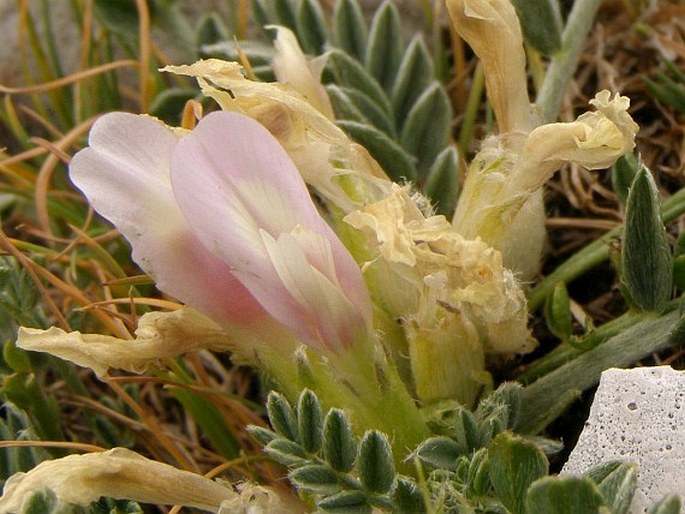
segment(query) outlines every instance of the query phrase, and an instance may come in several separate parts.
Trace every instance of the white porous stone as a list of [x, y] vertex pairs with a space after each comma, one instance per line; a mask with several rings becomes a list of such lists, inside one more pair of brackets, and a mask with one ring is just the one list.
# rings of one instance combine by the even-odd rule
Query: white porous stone
[[680, 494], [682, 500], [685, 496], [685, 372], [676, 371], [667, 366], [659, 366], [626, 370], [610, 369], [603, 373], [584, 429], [561, 474], [582, 473], [605, 461], [618, 459], [636, 464], [638, 468], [638, 490], [631, 506], [631, 514], [640, 514], [646, 512], [666, 494]]

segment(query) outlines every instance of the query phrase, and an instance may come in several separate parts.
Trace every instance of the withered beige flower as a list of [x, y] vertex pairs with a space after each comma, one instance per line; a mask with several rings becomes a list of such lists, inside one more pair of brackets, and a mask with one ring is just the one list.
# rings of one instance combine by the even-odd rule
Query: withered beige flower
[[[511, 272], [503, 266], [501, 254], [478, 238], [469, 240], [456, 233], [444, 216], [427, 216], [416, 206], [407, 188], [394, 184], [391, 193], [382, 199], [346, 216], [345, 221], [365, 234], [371, 258], [363, 267], [374, 299], [394, 317], [401, 320], [409, 343], [409, 350], [418, 396], [425, 401], [455, 397], [467, 404], [474, 398], [478, 387], [474, 382], [483, 383], [484, 353], [510, 354], [529, 352], [536, 345], [527, 328], [527, 312], [524, 294]], [[437, 386], [440, 366], [446, 366], [444, 376], [453, 375], [449, 380]]]
[[224, 514], [241, 514], [245, 512], [260, 514], [270, 512], [294, 513], [302, 512], [302, 506], [293, 501], [282, 500], [273, 490], [257, 486], [245, 487], [237, 493], [231, 485], [212, 480], [197, 474], [177, 469], [167, 464], [151, 460], [124, 448], [116, 448], [105, 452], [69, 456], [59, 459], [44, 461], [27, 473], [20, 472], [13, 475], [6, 482], [3, 495], [0, 499], [0, 514], [15, 514], [23, 511], [27, 503], [34, 494], [41, 491], [50, 491], [60, 503], [86, 506], [102, 497], [131, 500], [143, 503], [170, 505], [181, 505]]
[[486, 139], [470, 166], [453, 220], [454, 229], [467, 238], [481, 237], [485, 242], [502, 252], [506, 266], [516, 272], [521, 280], [531, 280], [537, 273], [545, 236], [545, 217], [541, 187], [565, 163], [574, 162], [590, 169], [606, 168], [622, 155], [632, 150], [637, 126], [627, 112], [629, 100], [616, 94], [612, 99], [608, 91], [601, 92], [590, 102], [597, 110], [582, 115], [574, 122], [549, 124], [537, 127], [527, 89], [526, 61], [520, 24], [511, 0], [446, 0], [455, 31], [471, 46], [483, 64], [489, 101], [495, 112], [500, 133]]
[[231, 337], [226, 330], [208, 318], [188, 307], [184, 307], [178, 310], [170, 312], [150, 312], [143, 315], [139, 321], [135, 339], [128, 340], [100, 334], [82, 334], [77, 331], [67, 332], [54, 326], [46, 330], [23, 327], [19, 329], [17, 345], [22, 349], [49, 353], [84, 367], [90, 368], [99, 376], [104, 376], [110, 368], [139, 373], [144, 372], [149, 366], [158, 364], [165, 359], [175, 357], [185, 353], [205, 349], [225, 351], [233, 347]]
[[500, 132], [526, 131], [530, 129], [530, 107], [527, 89], [526, 62], [521, 29], [515, 9], [509, 0], [447, 0], [448, 11], [454, 28], [461, 37], [471, 46], [483, 65], [488, 96], [495, 112]]

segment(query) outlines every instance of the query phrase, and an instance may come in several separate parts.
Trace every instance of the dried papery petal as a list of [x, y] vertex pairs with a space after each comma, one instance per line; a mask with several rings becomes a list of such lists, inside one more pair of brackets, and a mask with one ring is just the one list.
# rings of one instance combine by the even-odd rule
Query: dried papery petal
[[538, 267], [544, 232], [544, 214], [540, 193], [542, 187], [563, 164], [574, 162], [591, 169], [606, 168], [622, 155], [632, 150], [638, 126], [628, 114], [629, 100], [618, 95], [612, 97], [607, 90], [601, 92], [590, 102], [598, 110], [582, 114], [574, 122], [542, 125], [528, 134], [516, 134], [492, 136], [483, 141], [481, 150], [472, 161], [452, 223], [456, 231], [470, 239], [479, 237], [505, 255], [505, 265], [517, 273], [524, 280], [532, 279]]
[[447, 0], [447, 5], [454, 29], [471, 47], [483, 65], [489, 101], [493, 106], [501, 134], [512, 131], [529, 131], [531, 127], [529, 99], [527, 89], [526, 62], [520, 25], [514, 7], [509, 0]]
[[195, 473], [180, 470], [164, 463], [153, 461], [124, 448], [116, 448], [105, 452], [68, 456], [63, 458], [43, 462], [27, 473], [16, 473], [7, 480], [0, 502], [0, 514], [12, 514], [23, 512], [26, 503], [35, 492], [50, 490], [61, 503], [86, 506], [102, 497], [111, 497], [117, 499], [127, 499], [144, 503], [171, 505], [178, 504], [217, 513], [223, 501], [235, 499], [237, 495], [232, 489]]
[[567, 162], [574, 162], [588, 169], [603, 169], [612, 165], [618, 158], [632, 150], [635, 145], [635, 137], [639, 128], [628, 113], [630, 102], [628, 98], [615, 94], [612, 99], [610, 91], [602, 90], [589, 103], [596, 108], [595, 112], [584, 113], [573, 122], [548, 124], [538, 127], [530, 133], [525, 142], [519, 163], [511, 179], [509, 190], [525, 191], [537, 188], [546, 182], [557, 169]]
[[[345, 220], [366, 235], [372, 258], [365, 266], [366, 272], [378, 274], [374, 292], [378, 301], [396, 317], [409, 319], [425, 330], [442, 324], [444, 310], [460, 311], [477, 327], [487, 352], [496, 353], [524, 353], [533, 349], [534, 343], [527, 329], [527, 312], [524, 294], [511, 272], [503, 267], [501, 254], [480, 240], [467, 240], [455, 232], [448, 221], [442, 216], [425, 217], [412, 201], [406, 190], [395, 184], [392, 194], [381, 200], [347, 216]], [[488, 327], [506, 324], [510, 330], [509, 337], [504, 338]]]
[[135, 339], [121, 339], [111, 336], [96, 334], [82, 334], [78, 331], [67, 332], [54, 326], [47, 330], [21, 327], [19, 330], [17, 346], [26, 350], [46, 352], [84, 367], [90, 368], [99, 376], [104, 376], [110, 368], [142, 374], [150, 365], [159, 365], [164, 359], [176, 357], [185, 353], [205, 349], [220, 351], [235, 350], [246, 343], [240, 340], [240, 335], [249, 340], [249, 334], [241, 334], [237, 327], [229, 333], [226, 329], [192, 309], [185, 307], [173, 312], [150, 312], [143, 315], [139, 321]]
[[307, 59], [301, 49], [293, 32], [285, 27], [276, 26], [265, 27], [275, 29], [277, 33], [274, 45], [276, 52], [274, 56], [272, 65], [277, 79], [280, 83], [288, 84], [307, 99], [311, 105], [329, 119], [334, 120], [333, 109], [325, 89], [321, 83], [320, 78], [321, 69]]

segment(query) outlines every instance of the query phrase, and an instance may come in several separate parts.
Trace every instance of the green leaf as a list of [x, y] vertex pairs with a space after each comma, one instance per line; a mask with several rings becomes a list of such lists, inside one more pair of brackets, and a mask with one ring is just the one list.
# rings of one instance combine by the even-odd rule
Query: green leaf
[[221, 18], [217, 12], [212, 11], [210, 12], [204, 13], [198, 22], [198, 27], [196, 31], [196, 40], [197, 48], [200, 48], [206, 45], [211, 45], [230, 39], [229, 31]]
[[248, 432], [260, 445], [265, 446], [269, 443], [275, 439], [279, 437], [277, 433], [265, 428], [257, 426], [251, 425], [246, 428]]
[[495, 414], [500, 416], [501, 408], [505, 408], [507, 421], [506, 428], [512, 429], [515, 428], [519, 420], [523, 390], [523, 386], [516, 382], [504, 382], [496, 389], [480, 402], [476, 414], [478, 418], [483, 419]]
[[456, 413], [457, 422], [455, 426], [455, 430], [454, 439], [461, 445], [464, 450], [463, 453], [469, 452], [478, 448], [482, 445], [482, 439], [478, 423], [473, 413], [464, 408], [460, 408]]
[[671, 494], [666, 496], [651, 508], [648, 514], [681, 514], [681, 501], [679, 496], [675, 494]]
[[286, 398], [279, 393], [273, 391], [269, 393], [266, 404], [268, 416], [272, 426], [277, 433], [292, 441], [298, 441], [298, 431], [297, 420], [290, 404]]
[[326, 87], [330, 99], [337, 119], [342, 120], [356, 121], [363, 124], [372, 125], [392, 138], [396, 137], [395, 136], [394, 124], [386, 113], [364, 93], [357, 90], [345, 87], [341, 87], [331, 84]]
[[95, 15], [100, 23], [110, 31], [121, 36], [131, 39], [137, 38], [138, 34], [138, 12], [135, 4], [135, 0], [95, 0], [93, 6]]
[[[546, 457], [536, 446], [522, 438], [509, 432], [505, 432], [498, 435], [488, 448], [489, 469], [490, 481], [499, 499], [509, 511], [515, 514], [525, 514], [526, 491], [533, 482], [548, 474], [548, 462]], [[537, 512], [547, 512], [543, 510]]]
[[270, 16], [265, 0], [255, 0], [251, 2], [252, 10], [252, 15], [254, 22], [256, 26], [262, 29], [262, 31], [270, 37], [272, 37], [272, 31], [267, 31], [263, 28], [273, 22]]
[[558, 4], [558, 0], [511, 0], [517, 13], [525, 40], [538, 51], [549, 56], [561, 50], [562, 44], [562, 22]]
[[31, 363], [27, 352], [17, 347], [15, 341], [7, 341], [3, 346], [2, 351], [2, 355], [5, 363], [15, 372], [28, 373], [31, 371]]
[[621, 202], [625, 204], [627, 200], [630, 187], [634, 180], [640, 167], [640, 163], [634, 153], [628, 153], [619, 158], [611, 168], [611, 175], [612, 187]]
[[671, 295], [673, 264], [665, 229], [660, 219], [658, 193], [649, 169], [643, 166], [639, 171], [630, 190], [626, 207], [626, 218], [622, 251], [622, 281], [636, 307], [642, 310], [662, 312]]
[[432, 468], [438, 469], [455, 470], [457, 466], [457, 462], [459, 457], [469, 450], [448, 437], [438, 436], [432, 437], [422, 442], [415, 451], [415, 454], [422, 463]]
[[311, 390], [305, 390], [300, 395], [298, 403], [298, 417], [299, 441], [304, 449], [310, 453], [314, 453], [318, 452], [322, 445], [323, 435], [323, 413], [317, 396]]
[[309, 462], [305, 453], [300, 445], [294, 442], [281, 438], [277, 438], [268, 443], [265, 448], [266, 453], [275, 460], [289, 467], [299, 467], [308, 464]]
[[489, 491], [491, 486], [489, 466], [490, 467], [489, 451], [485, 448], [481, 448], [473, 454], [469, 463], [468, 471], [466, 476], [465, 485], [474, 497], [480, 497], [485, 496]]
[[313, 55], [319, 55], [324, 51], [326, 43], [328, 39], [327, 28], [323, 13], [320, 5], [317, 0], [303, 0], [297, 13], [298, 39], [304, 52]]
[[297, 31], [297, 23], [294, 4], [291, 0], [268, 0], [268, 4], [271, 8], [270, 13], [275, 24], [284, 26], [296, 33]]
[[46, 490], [42, 491], [38, 491], [32, 494], [24, 507], [22, 514], [52, 514], [58, 507], [58, 502], [56, 497], [52, 491]]
[[239, 457], [241, 450], [241, 446], [229, 428], [222, 413], [210, 400], [191, 391], [176, 387], [170, 387], [169, 390], [174, 397], [182, 404], [185, 411], [198, 425], [216, 451], [222, 456], [228, 459], [233, 459]]
[[447, 146], [444, 150], [440, 152], [431, 166], [426, 175], [424, 189], [426, 194], [436, 206], [436, 213], [451, 216], [455, 209], [460, 188], [459, 171], [459, 156], [456, 146]]
[[404, 43], [399, 13], [393, 1], [386, 0], [377, 10], [372, 20], [365, 57], [365, 67], [376, 79], [387, 92], [391, 92], [404, 52]]
[[391, 99], [393, 106], [395, 118], [401, 127], [405, 119], [416, 101], [435, 79], [435, 72], [432, 57], [421, 36], [416, 36], [410, 43], [404, 55], [392, 88]]
[[357, 122], [342, 120], [336, 123], [354, 140], [366, 148], [392, 180], [398, 182], [405, 180], [414, 180], [416, 176], [416, 170], [412, 161], [413, 159], [401, 146], [383, 132], [372, 126]]
[[327, 465], [312, 464], [303, 466], [289, 473], [289, 479], [298, 489], [315, 494], [330, 495], [340, 492], [341, 486], [339, 482], [337, 473]]
[[361, 64], [340, 50], [334, 49], [327, 54], [327, 58], [322, 79], [325, 84], [334, 83], [339, 86], [356, 90], [367, 96], [370, 100], [376, 104], [379, 109], [391, 116], [392, 109], [387, 96], [375, 78], [366, 71]]
[[654, 73], [655, 80], [645, 77], [643, 79], [649, 93], [660, 102], [674, 108], [682, 113], [685, 113], [685, 84], [676, 82], [665, 74], [661, 72]]
[[618, 461], [612, 461], [596, 467], [588, 471], [585, 475], [593, 479], [598, 485], [605, 502], [611, 509], [612, 514], [627, 514], [631, 504], [637, 488], [637, 474], [635, 465]]
[[360, 480], [365, 489], [374, 493], [384, 494], [390, 491], [394, 481], [396, 473], [391, 447], [386, 435], [375, 430], [370, 430], [365, 433], [360, 443], [358, 465]]
[[25, 412], [31, 423], [32, 428], [40, 440], [64, 441], [64, 437], [61, 426], [59, 406], [54, 398], [46, 395], [42, 386], [37, 380], [33, 373], [16, 373], [2, 377], [2, 385], [0, 393], [5, 395], [6, 399], [13, 403], [16, 407]]
[[419, 97], [409, 112], [401, 130], [400, 141], [404, 149], [409, 153], [418, 157], [417, 167], [421, 180], [425, 180], [428, 171], [440, 152], [444, 149], [447, 144], [451, 128], [452, 114], [449, 98], [439, 82], [435, 81]]
[[426, 512], [426, 505], [422, 493], [415, 481], [409, 478], [400, 476], [397, 481], [396, 486], [392, 491], [391, 498], [395, 508], [393, 512], [402, 513], [407, 513], [422, 514]]
[[327, 497], [318, 503], [318, 507], [326, 512], [341, 514], [371, 514], [372, 508], [368, 502], [365, 494], [360, 491], [344, 491], [335, 495]]
[[337, 409], [331, 409], [326, 416], [324, 423], [323, 440], [323, 444], [322, 448], [325, 459], [332, 468], [340, 472], [348, 472], [353, 468], [356, 457], [357, 449], [355, 437], [348, 419], [344, 411]]
[[565, 476], [563, 477], [546, 477], [534, 482], [528, 490], [526, 497], [526, 514], [610, 514], [604, 503], [603, 498], [596, 484], [589, 477]]
[[338, 0], [335, 6], [333, 17], [334, 32], [337, 46], [345, 52], [362, 62], [366, 53], [368, 30], [362, 10], [356, 0]]
[[555, 286], [553, 292], [547, 298], [544, 309], [544, 314], [547, 326], [554, 335], [563, 341], [567, 341], [571, 337], [572, 331], [572, 317], [570, 309], [570, 301], [566, 287], [564, 282], [558, 282]]
[[18, 324], [22, 326], [43, 328], [44, 324], [38, 304], [40, 297], [40, 293], [27, 272], [12, 257], [0, 257], [0, 308]]

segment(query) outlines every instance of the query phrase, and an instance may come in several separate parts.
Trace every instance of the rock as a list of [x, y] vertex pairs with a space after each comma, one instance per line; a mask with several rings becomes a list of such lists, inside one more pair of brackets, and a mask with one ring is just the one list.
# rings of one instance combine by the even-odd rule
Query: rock
[[666, 494], [680, 494], [682, 499], [685, 489], [685, 474], [682, 467], [685, 462], [685, 372], [676, 371], [666, 366], [625, 370], [615, 369], [606, 370], [603, 374], [585, 427], [561, 474], [581, 473], [605, 461], [618, 459], [636, 464], [638, 468], [638, 490], [631, 506], [631, 514], [645, 513]]

